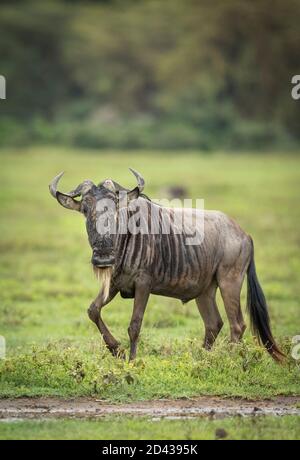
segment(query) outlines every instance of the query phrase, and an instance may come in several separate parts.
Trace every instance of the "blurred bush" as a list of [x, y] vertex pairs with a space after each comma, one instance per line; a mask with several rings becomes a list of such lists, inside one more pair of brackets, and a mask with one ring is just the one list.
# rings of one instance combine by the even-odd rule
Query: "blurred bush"
[[291, 76], [299, 72], [300, 53], [299, 38], [300, 3], [296, 0], [242, 0], [201, 0], [166, 0], [56, 1], [12, 0], [1, 2], [0, 73], [7, 78], [7, 100], [0, 102], [0, 145], [20, 145], [35, 143], [62, 143], [80, 147], [103, 148], [157, 148], [161, 149], [194, 148], [209, 150], [217, 148], [236, 149], [262, 149], [286, 146], [292, 148], [299, 144], [299, 103], [291, 98]]

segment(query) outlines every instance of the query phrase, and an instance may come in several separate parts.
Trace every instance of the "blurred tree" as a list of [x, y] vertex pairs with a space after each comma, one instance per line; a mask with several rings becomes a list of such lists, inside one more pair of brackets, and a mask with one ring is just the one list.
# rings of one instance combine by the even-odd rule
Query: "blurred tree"
[[[2, 2], [0, 21], [0, 73], [6, 76], [8, 99], [1, 105], [0, 129], [5, 130], [13, 123], [27, 124], [27, 140], [67, 142], [89, 146], [148, 147], [185, 147], [215, 148], [221, 145], [229, 147], [262, 147], [289, 140], [300, 141], [299, 125], [299, 104], [290, 97], [292, 75], [299, 73], [300, 52], [299, 39], [300, 2], [296, 0], [200, 0], [167, 0], [47, 1]], [[11, 134], [2, 136], [2, 143], [9, 138]]]

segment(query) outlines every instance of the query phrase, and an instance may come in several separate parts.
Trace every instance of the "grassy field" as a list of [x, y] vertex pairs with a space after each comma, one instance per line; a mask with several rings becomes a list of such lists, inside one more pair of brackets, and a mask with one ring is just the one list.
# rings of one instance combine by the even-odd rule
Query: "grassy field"
[[[299, 292], [300, 259], [299, 250], [300, 207], [299, 202], [300, 157], [286, 154], [244, 154], [239, 156], [219, 154], [181, 153], [172, 154], [144, 152], [132, 153], [77, 151], [49, 148], [1, 152], [0, 293], [0, 334], [6, 338], [7, 358], [0, 361], [0, 396], [43, 395], [73, 396], [78, 395], [93, 395], [116, 402], [167, 397], [181, 397], [208, 394], [254, 398], [285, 394], [300, 394], [300, 366], [290, 355], [292, 337], [300, 333]], [[183, 305], [177, 300], [152, 296], [147, 307], [136, 363], [131, 364], [112, 358], [104, 347], [96, 328], [87, 317], [86, 310], [100, 288], [92, 273], [90, 262], [91, 251], [88, 244], [83, 216], [59, 207], [48, 191], [48, 182], [61, 170], [67, 171], [60, 188], [67, 191], [88, 177], [96, 182], [110, 177], [128, 187], [136, 184], [128, 169], [129, 165], [141, 172], [146, 180], [145, 192], [152, 198], [160, 197], [164, 186], [184, 183], [191, 198], [204, 198], [206, 209], [219, 209], [231, 215], [254, 238], [258, 273], [268, 301], [274, 334], [289, 357], [285, 366], [276, 366], [264, 350], [257, 346], [248, 329], [242, 345], [232, 346], [227, 343], [228, 325], [220, 299], [219, 303], [225, 324], [212, 353], [202, 350], [203, 325], [194, 302]], [[117, 297], [104, 311], [104, 318], [115, 336], [121, 340], [124, 347], [128, 347], [127, 329], [131, 315], [132, 301]]]
[[190, 440], [205, 439], [210, 440], [219, 439], [220, 435], [227, 439], [236, 440], [241, 439], [246, 440], [265, 439], [299, 439], [299, 421], [296, 416], [274, 417], [270, 416], [247, 419], [232, 418], [221, 420], [193, 419], [183, 420], [152, 420], [123, 416], [121, 417], [109, 417], [99, 420], [62, 420], [32, 421], [19, 421], [0, 423], [0, 439], [62, 439], [66, 440], [75, 439], [95, 439], [99, 440], [112, 439], [154, 440], [158, 439], [167, 440], [186, 439]]

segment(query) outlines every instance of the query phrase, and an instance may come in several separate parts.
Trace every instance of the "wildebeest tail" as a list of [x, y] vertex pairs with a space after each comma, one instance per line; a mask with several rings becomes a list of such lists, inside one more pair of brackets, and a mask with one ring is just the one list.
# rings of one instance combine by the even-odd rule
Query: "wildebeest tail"
[[247, 272], [247, 309], [250, 316], [251, 328], [253, 333], [257, 338], [259, 342], [263, 344], [274, 360], [281, 362], [285, 356], [279, 349], [274, 339], [271, 331], [269, 315], [265, 297], [257, 277], [254, 259], [254, 247], [252, 239], [252, 251], [251, 260]]

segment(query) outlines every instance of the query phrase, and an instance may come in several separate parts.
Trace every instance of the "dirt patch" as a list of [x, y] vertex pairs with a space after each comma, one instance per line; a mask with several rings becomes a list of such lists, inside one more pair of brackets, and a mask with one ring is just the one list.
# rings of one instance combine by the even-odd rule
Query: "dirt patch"
[[4, 421], [10, 419], [40, 418], [61, 417], [94, 418], [115, 415], [147, 416], [153, 418], [178, 418], [201, 417], [222, 418], [230, 416], [287, 415], [300, 415], [300, 396], [290, 397], [277, 397], [273, 399], [252, 401], [237, 398], [233, 399], [227, 399], [216, 397], [203, 397], [193, 399], [161, 400], [147, 401], [123, 404], [110, 404], [102, 400], [90, 398], [61, 399], [57, 398], [34, 398], [0, 399], [0, 419]]

